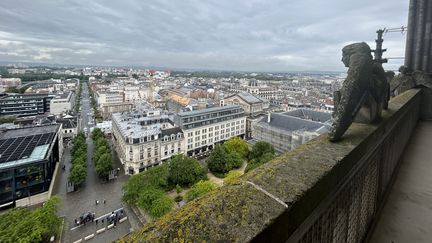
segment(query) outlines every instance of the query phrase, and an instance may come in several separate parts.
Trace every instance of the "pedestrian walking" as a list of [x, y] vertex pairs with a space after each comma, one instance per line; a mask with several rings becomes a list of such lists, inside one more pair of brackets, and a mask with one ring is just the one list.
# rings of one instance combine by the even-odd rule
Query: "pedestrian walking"
[[106, 202], [105, 198], [104, 200], [103, 198], [103, 204], [107, 203]]
[[98, 220], [97, 219], [95, 221], [97, 227], [98, 223]]

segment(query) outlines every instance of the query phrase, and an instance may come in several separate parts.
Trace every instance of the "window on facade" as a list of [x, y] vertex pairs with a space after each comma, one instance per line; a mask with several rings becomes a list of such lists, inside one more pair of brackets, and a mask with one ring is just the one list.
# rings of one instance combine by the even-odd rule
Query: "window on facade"
[[148, 148], [147, 151], [147, 157], [151, 157], [151, 148]]

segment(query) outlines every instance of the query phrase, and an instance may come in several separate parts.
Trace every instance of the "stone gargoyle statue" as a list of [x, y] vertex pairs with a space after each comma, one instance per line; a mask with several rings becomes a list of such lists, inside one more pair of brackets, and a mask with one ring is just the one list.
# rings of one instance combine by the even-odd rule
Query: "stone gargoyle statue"
[[343, 83], [341, 90], [335, 92], [334, 97], [334, 101], [333, 122], [332, 127], [329, 133], [329, 140], [333, 142], [340, 140], [345, 132], [353, 122], [370, 123], [377, 121], [381, 118], [382, 109], [387, 109], [389, 96], [389, 87], [384, 70], [381, 63], [373, 61], [370, 48], [365, 42], [349, 44], [342, 49], [342, 61], [348, 69], [347, 76]]

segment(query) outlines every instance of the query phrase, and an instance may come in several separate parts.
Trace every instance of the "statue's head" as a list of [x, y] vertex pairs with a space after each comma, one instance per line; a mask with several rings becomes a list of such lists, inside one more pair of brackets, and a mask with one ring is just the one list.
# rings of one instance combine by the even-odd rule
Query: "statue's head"
[[342, 50], [342, 61], [346, 67], [349, 67], [350, 59], [351, 55], [356, 54], [364, 54], [370, 57], [371, 61], [372, 59], [371, 50], [369, 46], [364, 42], [360, 42], [362, 43], [355, 43], [345, 46]]

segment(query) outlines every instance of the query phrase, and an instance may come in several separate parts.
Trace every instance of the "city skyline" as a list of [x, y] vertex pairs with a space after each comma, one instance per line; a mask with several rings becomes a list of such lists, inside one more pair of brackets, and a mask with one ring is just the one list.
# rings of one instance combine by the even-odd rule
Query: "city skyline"
[[[29, 1], [5, 1], [0, 4], [0, 60], [7, 62], [28, 62], [55, 63], [69, 65], [147, 66], [177, 69], [255, 71], [341, 71], [346, 70], [340, 60], [341, 48], [350, 42], [365, 41], [374, 48], [375, 31], [380, 28], [406, 26], [407, 13], [406, 2], [401, 0], [375, 2], [370, 0], [361, 2], [334, 1], [330, 2], [298, 1], [287, 3], [280, 1], [251, 1], [245, 2], [219, 1], [215, 3], [192, 2], [172, 3], [165, 1], [142, 3], [133, 0], [120, 3], [95, 1], [83, 3], [78, 1], [34, 3]], [[404, 57], [405, 35], [398, 33], [384, 35], [385, 57]], [[402, 64], [402, 60], [391, 60], [389, 64], [385, 64], [385, 68], [394, 70]]]

